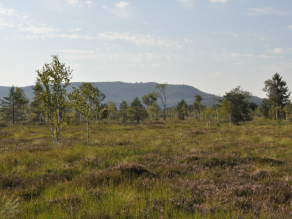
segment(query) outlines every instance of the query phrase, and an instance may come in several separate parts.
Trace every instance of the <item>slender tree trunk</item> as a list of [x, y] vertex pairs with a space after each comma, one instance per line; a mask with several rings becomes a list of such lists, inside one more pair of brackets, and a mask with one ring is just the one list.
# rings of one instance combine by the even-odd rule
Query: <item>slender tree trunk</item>
[[50, 123], [52, 138], [53, 144], [55, 144], [54, 130], [53, 125], [52, 119], [50, 116]]
[[13, 126], [15, 123], [15, 107], [14, 98], [13, 96], [12, 107], [12, 112]]
[[88, 147], [90, 147], [89, 142], [89, 121], [87, 121], [87, 143]]
[[96, 119], [97, 125], [99, 121], [98, 122], [98, 117], [96, 113]]
[[164, 108], [164, 120], [166, 120], [165, 111], [165, 105]]

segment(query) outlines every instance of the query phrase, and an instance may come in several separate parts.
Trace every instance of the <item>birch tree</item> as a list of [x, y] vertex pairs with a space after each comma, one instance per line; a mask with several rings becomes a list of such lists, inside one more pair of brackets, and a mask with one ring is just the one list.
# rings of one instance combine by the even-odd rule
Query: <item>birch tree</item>
[[166, 99], [167, 101], [166, 96], [166, 91], [167, 83], [163, 83], [165, 84], [156, 84], [155, 89], [159, 90], [158, 91], [158, 97], [161, 101], [163, 105], [163, 112], [164, 120], [166, 120]]
[[42, 103], [43, 110], [50, 123], [50, 129], [53, 143], [60, 144], [60, 136], [62, 121], [66, 109], [68, 105], [66, 98], [66, 88], [70, 83], [72, 71], [69, 66], [68, 69], [63, 62], [62, 64], [58, 58], [58, 56], [52, 55], [52, 62], [43, 66], [42, 70], [37, 70], [37, 76], [36, 85], [40, 87], [40, 92], [39, 96]]
[[147, 110], [149, 113], [152, 121], [153, 118], [153, 115], [155, 112], [156, 107], [157, 103], [156, 104], [159, 94], [156, 92], [152, 92], [148, 94], [143, 96], [142, 99], [143, 104], [147, 105]]
[[91, 83], [83, 83], [79, 86], [79, 90], [74, 87], [73, 88], [73, 92], [69, 94], [68, 95], [69, 100], [72, 107], [81, 114], [86, 123], [87, 127], [87, 144], [89, 148], [89, 136], [90, 138], [89, 127], [90, 121], [94, 115], [94, 109], [99, 106], [100, 103], [97, 101], [100, 99], [100, 95], [104, 95]]

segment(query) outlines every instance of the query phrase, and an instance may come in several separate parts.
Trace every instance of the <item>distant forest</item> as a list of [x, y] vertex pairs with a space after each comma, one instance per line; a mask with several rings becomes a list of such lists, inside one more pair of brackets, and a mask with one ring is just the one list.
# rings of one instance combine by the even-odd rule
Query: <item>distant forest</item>
[[[103, 103], [107, 103], [109, 101], [115, 102], [118, 107], [123, 100], [130, 102], [136, 97], [142, 98], [142, 96], [155, 90], [155, 85], [158, 84], [154, 82], [144, 83], [135, 83], [113, 82], [95, 82], [94, 85], [96, 87], [102, 92], [107, 95]], [[191, 86], [185, 85], [176, 85], [168, 84], [166, 93], [167, 97], [167, 107], [177, 106], [178, 102], [184, 99], [189, 105], [193, 104], [195, 95], [199, 95], [203, 98], [202, 103], [204, 105], [209, 106], [214, 104], [212, 94], [207, 93], [203, 92], [198, 89]], [[27, 98], [32, 101], [34, 96], [32, 86], [22, 87], [22, 88]], [[0, 99], [8, 95], [10, 87], [0, 87]], [[67, 88], [67, 92], [70, 94], [73, 90], [72, 86], [78, 88], [83, 82], [72, 82]], [[250, 101], [260, 105], [263, 99], [253, 96]], [[161, 103], [159, 101], [158, 104], [162, 107]]]

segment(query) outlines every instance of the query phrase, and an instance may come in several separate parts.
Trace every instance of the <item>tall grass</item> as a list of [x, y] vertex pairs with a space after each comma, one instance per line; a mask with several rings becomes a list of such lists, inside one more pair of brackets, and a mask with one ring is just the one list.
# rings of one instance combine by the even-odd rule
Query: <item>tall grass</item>
[[0, 214], [2, 218], [172, 218], [289, 218], [292, 213], [291, 201], [292, 197], [291, 181], [292, 173], [292, 125], [285, 127], [257, 117], [253, 122], [229, 127], [227, 123], [211, 124], [211, 128], [206, 128], [206, 123], [195, 120], [145, 122], [139, 125], [119, 122], [92, 124], [90, 128], [91, 132], [91, 148], [86, 146], [86, 132], [77, 124], [66, 127], [62, 134], [61, 145], [56, 146], [51, 143], [49, 129], [43, 124], [26, 124], [2, 126], [0, 132]]

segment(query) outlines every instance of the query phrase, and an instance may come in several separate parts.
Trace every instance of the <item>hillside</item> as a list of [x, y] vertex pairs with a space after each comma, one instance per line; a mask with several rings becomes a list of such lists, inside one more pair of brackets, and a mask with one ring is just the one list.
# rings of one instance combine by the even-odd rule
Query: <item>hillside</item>
[[[136, 97], [140, 98], [144, 95], [154, 90], [156, 82], [142, 83], [135, 83], [113, 82], [95, 82], [95, 86], [97, 86], [106, 96], [105, 102], [112, 101], [118, 104], [124, 100], [128, 102], [132, 101]], [[201, 91], [191, 86], [185, 85], [175, 85], [169, 84], [167, 92], [167, 106], [176, 106], [178, 102], [182, 99], [186, 100], [188, 104], [192, 104], [194, 101], [194, 95], [198, 94], [202, 96], [204, 105], [209, 105], [213, 104], [212, 95]], [[26, 87], [22, 87], [25, 93], [30, 100], [33, 98], [33, 94], [32, 90], [30, 86]], [[9, 87], [0, 87], [0, 99], [8, 95]], [[73, 90], [72, 87], [78, 87], [82, 82], [74, 82], [68, 87], [67, 91], [70, 92]], [[258, 104], [261, 103], [262, 99], [257, 97], [253, 97], [252, 101]]]

